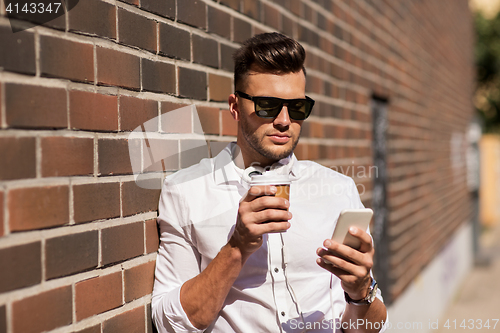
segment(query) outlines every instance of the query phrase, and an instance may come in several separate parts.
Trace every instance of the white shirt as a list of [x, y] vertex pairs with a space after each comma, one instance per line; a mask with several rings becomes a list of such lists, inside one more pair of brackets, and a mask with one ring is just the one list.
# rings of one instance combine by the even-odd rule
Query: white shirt
[[[304, 332], [340, 332], [340, 319], [345, 307], [344, 293], [339, 278], [318, 266], [316, 249], [322, 246], [324, 240], [332, 236], [341, 209], [363, 208], [354, 181], [350, 178], [311, 161], [298, 161], [292, 156], [273, 166], [274, 172], [289, 173], [291, 181], [289, 210], [293, 216], [290, 229], [282, 233], [265, 234], [263, 245], [249, 257], [230, 291], [218, 316], [204, 332]], [[204, 270], [231, 237], [236, 220], [239, 202], [249, 188], [244, 171], [236, 166], [232, 157], [236, 144], [232, 143], [213, 159], [204, 159], [198, 164], [178, 172], [166, 178], [160, 198], [158, 219], [161, 243], [157, 257], [155, 279], [152, 301], [152, 315], [159, 333], [172, 332], [203, 332], [191, 324], [180, 303], [180, 288], [184, 282], [194, 277]]]

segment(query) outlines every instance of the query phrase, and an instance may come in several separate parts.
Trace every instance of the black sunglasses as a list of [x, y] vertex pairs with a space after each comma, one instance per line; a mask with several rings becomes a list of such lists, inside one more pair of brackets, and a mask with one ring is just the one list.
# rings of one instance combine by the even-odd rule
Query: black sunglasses
[[255, 112], [260, 118], [276, 118], [286, 104], [290, 118], [294, 120], [304, 120], [309, 116], [314, 105], [315, 101], [307, 96], [303, 99], [284, 99], [273, 97], [255, 96], [251, 96], [245, 93], [236, 90], [237, 95], [243, 98], [254, 102]]

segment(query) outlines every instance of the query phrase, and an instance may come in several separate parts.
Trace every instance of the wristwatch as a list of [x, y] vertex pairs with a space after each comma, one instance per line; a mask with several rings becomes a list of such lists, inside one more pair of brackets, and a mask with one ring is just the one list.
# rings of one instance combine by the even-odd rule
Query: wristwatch
[[371, 278], [371, 284], [368, 290], [368, 293], [366, 297], [360, 300], [352, 300], [349, 295], [345, 292], [344, 293], [346, 302], [349, 304], [358, 305], [367, 305], [372, 303], [375, 299], [378, 288], [377, 281], [376, 283], [375, 279]]

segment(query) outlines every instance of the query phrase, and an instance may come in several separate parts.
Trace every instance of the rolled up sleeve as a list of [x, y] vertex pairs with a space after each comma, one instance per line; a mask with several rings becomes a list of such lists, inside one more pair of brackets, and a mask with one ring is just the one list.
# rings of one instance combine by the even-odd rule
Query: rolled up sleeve
[[160, 198], [158, 223], [160, 230], [160, 237], [161, 241], [156, 263], [155, 280], [152, 298], [152, 317], [159, 333], [200, 332], [204, 331], [193, 326], [183, 309], [180, 300], [180, 291], [182, 284], [200, 273], [200, 256], [190, 239], [188, 217], [184, 214], [182, 198], [176, 189], [175, 185], [165, 182]]

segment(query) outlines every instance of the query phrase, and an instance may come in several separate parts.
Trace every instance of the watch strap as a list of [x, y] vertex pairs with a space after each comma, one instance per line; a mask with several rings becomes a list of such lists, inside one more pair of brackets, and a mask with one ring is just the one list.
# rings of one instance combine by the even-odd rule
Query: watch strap
[[353, 300], [344, 290], [344, 293], [345, 299], [348, 304], [359, 305], [368, 305], [372, 303], [374, 301], [377, 290], [377, 283], [372, 277], [371, 279], [371, 284], [368, 290], [367, 296], [364, 298], [360, 300]]

